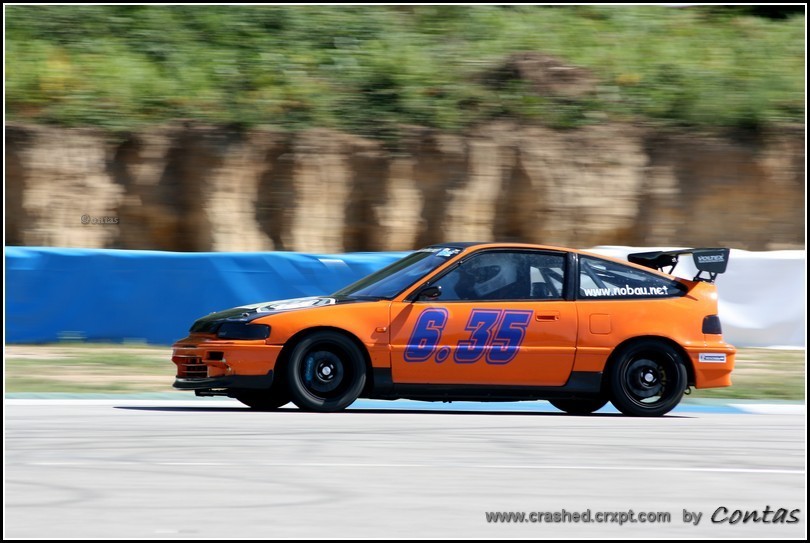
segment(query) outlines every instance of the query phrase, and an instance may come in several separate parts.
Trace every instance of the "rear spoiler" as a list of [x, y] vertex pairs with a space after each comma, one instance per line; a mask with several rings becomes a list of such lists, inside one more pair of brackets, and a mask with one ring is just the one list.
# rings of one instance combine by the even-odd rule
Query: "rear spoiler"
[[[730, 250], [726, 248], [695, 248], [682, 250], [664, 251], [657, 251], [629, 254], [627, 258], [630, 262], [665, 272], [664, 267], [671, 266], [666, 272], [671, 274], [678, 262], [681, 254], [692, 254], [694, 262], [698, 272], [694, 279], [713, 283], [717, 275], [726, 271]], [[708, 277], [702, 277], [703, 272], [708, 273]]]

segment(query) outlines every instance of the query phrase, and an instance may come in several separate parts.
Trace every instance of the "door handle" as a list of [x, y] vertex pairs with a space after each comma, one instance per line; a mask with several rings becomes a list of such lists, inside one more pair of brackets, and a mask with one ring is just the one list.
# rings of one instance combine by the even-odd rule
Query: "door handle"
[[559, 312], [544, 312], [542, 313], [537, 313], [535, 317], [537, 321], [542, 322], [552, 322], [557, 321], [561, 318]]

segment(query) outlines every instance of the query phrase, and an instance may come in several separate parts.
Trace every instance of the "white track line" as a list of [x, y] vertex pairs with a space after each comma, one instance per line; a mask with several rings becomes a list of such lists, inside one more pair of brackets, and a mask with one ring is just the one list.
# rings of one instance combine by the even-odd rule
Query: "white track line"
[[744, 404], [727, 404], [731, 407], [753, 414], [780, 415], [790, 415], [797, 414], [801, 415], [806, 413], [806, 406], [801, 404], [783, 404], [748, 403]]

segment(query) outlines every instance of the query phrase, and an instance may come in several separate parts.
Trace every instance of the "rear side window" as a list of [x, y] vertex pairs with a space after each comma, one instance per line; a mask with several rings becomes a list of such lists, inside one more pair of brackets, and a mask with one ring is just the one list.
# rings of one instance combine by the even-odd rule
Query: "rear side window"
[[579, 257], [579, 299], [641, 299], [674, 297], [683, 296], [687, 290], [685, 286], [677, 281], [665, 278], [624, 265], [592, 257]]

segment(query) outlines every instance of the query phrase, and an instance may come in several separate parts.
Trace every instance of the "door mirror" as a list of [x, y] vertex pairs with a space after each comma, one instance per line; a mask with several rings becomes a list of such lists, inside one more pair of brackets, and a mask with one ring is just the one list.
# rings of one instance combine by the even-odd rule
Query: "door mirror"
[[441, 286], [437, 285], [427, 286], [423, 288], [419, 291], [415, 297], [416, 301], [434, 301], [438, 299], [441, 295], [442, 290]]

